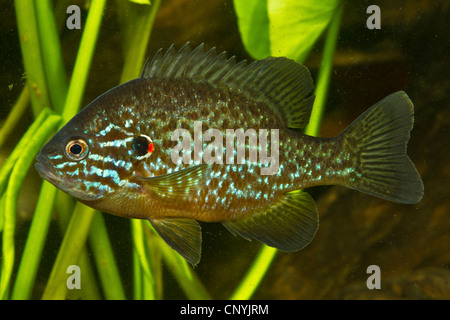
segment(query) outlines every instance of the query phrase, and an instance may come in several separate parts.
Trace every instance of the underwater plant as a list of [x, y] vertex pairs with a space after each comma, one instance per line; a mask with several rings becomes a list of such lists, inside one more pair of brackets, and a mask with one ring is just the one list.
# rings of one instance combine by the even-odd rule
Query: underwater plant
[[[0, 131], [0, 145], [15, 128], [29, 101], [35, 119], [0, 169], [0, 228], [2, 239], [0, 286], [0, 298], [5, 299], [28, 299], [34, 296], [36, 280], [43, 250], [46, 244], [52, 213], [56, 211], [63, 238], [49, 278], [42, 293], [41, 299], [56, 299], [77, 298], [67, 290], [67, 266], [77, 263], [83, 271], [83, 278], [94, 281], [98, 273], [101, 290], [88, 290], [82, 293], [82, 298], [91, 299], [103, 297], [107, 299], [123, 299], [127, 298], [104, 220], [98, 212], [72, 199], [43, 180], [32, 221], [23, 250], [17, 250], [15, 235], [18, 196], [28, 170], [34, 162], [35, 156], [48, 138], [80, 110], [107, 0], [95, 0], [91, 1], [73, 69], [69, 83], [64, 66], [55, 15], [51, 0], [38, 1], [16, 0], [15, 5], [18, 28], [27, 83]], [[322, 62], [315, 91], [316, 98], [309, 126], [305, 132], [310, 135], [317, 135], [333, 65], [332, 60], [337, 40], [344, 2], [336, 0], [320, 1], [283, 1], [233, 0], [244, 47], [252, 57], [259, 60], [268, 56], [285, 56], [302, 63], [319, 38], [325, 32], [325, 40]], [[192, 267], [156, 235], [148, 221], [130, 220], [132, 238], [133, 266], [131, 271], [133, 280], [133, 299], [162, 299], [163, 273], [161, 267], [162, 263], [169, 269], [187, 297], [191, 299], [210, 299], [211, 295], [203, 285]], [[128, 14], [122, 16], [121, 28], [128, 35], [123, 45], [124, 61], [120, 83], [139, 77], [144, 62], [152, 28], [161, 0], [148, 1], [129, 1], [121, 2], [119, 10]], [[258, 287], [275, 256], [277, 250], [264, 245], [250, 268], [230, 297], [232, 299], [250, 299]], [[90, 263], [85, 243], [90, 246], [97, 271]]]

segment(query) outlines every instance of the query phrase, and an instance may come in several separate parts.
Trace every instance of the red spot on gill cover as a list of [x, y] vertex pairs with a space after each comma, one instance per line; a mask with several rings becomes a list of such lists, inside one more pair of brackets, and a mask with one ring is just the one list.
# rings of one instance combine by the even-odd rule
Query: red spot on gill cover
[[148, 152], [151, 153], [154, 151], [154, 144], [153, 143], [149, 143], [148, 148]]

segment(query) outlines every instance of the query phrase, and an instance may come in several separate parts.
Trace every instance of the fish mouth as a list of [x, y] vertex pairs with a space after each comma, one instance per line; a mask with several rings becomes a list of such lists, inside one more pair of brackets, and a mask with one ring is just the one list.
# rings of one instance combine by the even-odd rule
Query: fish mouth
[[35, 167], [38, 172], [42, 178], [46, 180], [55, 185], [58, 185], [61, 181], [61, 179], [57, 174], [53, 166], [48, 158], [41, 153], [40, 152], [36, 158], [37, 162], [38, 161], [35, 165]]
[[42, 154], [42, 152], [35, 158], [38, 162], [34, 165], [36, 169], [42, 178], [46, 180], [52, 184], [57, 188], [81, 200], [90, 201], [99, 199], [103, 196], [103, 192], [86, 192], [79, 190], [76, 186], [69, 183], [59, 176], [57, 172], [48, 157]]

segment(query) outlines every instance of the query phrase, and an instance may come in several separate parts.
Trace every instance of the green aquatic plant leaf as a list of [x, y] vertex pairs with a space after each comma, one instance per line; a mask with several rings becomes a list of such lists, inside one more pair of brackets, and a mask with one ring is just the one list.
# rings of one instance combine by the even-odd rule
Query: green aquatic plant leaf
[[289, 57], [297, 61], [304, 61], [306, 57], [319, 37], [326, 29], [333, 17], [341, 0], [324, 0], [320, 1], [314, 0], [305, 0], [301, 1], [295, 0], [273, 1], [269, 1], [268, 9], [271, 26], [270, 32], [271, 50], [271, 54], [275, 56], [284, 56]]
[[300, 1], [296, 0], [234, 0], [235, 9], [238, 19], [238, 24], [244, 45], [249, 54], [256, 59], [262, 59], [268, 56], [285, 56], [300, 62], [304, 60], [320, 36], [326, 29], [336, 12], [336, 10], [342, 1], [340, 0], [304, 0]]
[[267, 4], [269, 0], [234, 0], [234, 6], [238, 21], [238, 25], [242, 40], [243, 43], [247, 51], [253, 58], [258, 60], [263, 59], [270, 55], [270, 49], [269, 26], [270, 24], [267, 9]]

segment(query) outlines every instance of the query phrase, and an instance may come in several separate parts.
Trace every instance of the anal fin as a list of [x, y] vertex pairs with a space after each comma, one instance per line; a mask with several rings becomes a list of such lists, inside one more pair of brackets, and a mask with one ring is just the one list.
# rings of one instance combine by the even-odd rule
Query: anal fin
[[318, 228], [319, 222], [318, 212], [313, 198], [307, 193], [300, 190], [296, 190], [285, 194], [281, 199], [269, 207], [257, 212], [246, 218], [230, 222], [223, 223], [225, 227], [234, 234], [238, 234], [243, 237], [250, 240], [255, 239], [283, 251], [291, 252], [300, 250], [307, 246], [312, 240]]
[[201, 228], [198, 222], [192, 219], [171, 219], [149, 219], [151, 224], [164, 241], [190, 263], [194, 266], [200, 261], [201, 255], [201, 245], [202, 239], [201, 232]]

